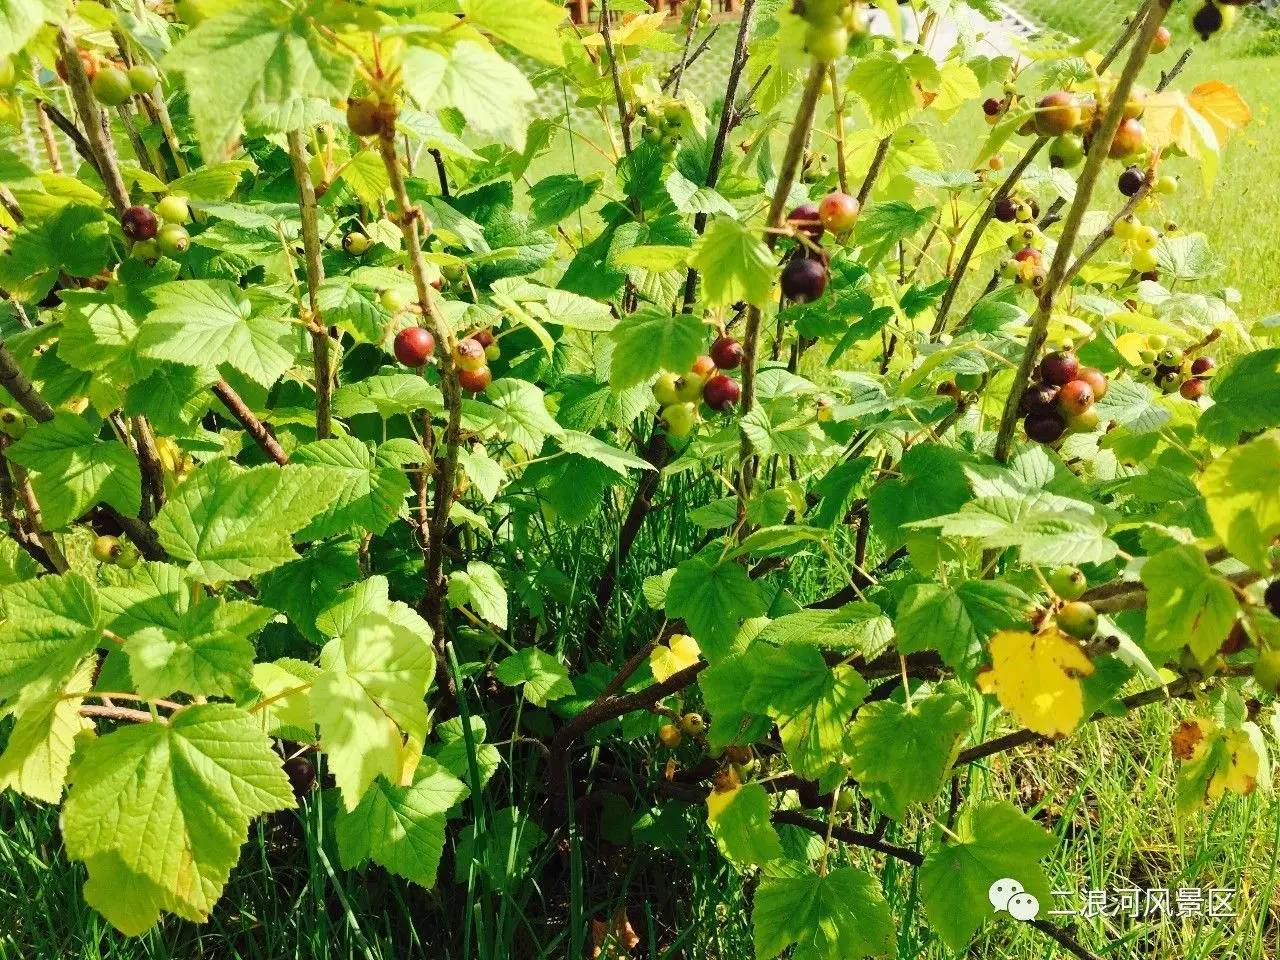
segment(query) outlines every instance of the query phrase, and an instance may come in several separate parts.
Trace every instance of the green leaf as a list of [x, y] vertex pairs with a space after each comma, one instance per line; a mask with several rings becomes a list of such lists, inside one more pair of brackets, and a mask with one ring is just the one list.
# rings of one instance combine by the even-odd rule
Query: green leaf
[[497, 570], [483, 561], [468, 561], [466, 571], [456, 570], [449, 574], [448, 593], [449, 602], [455, 606], [469, 606], [480, 617], [504, 631], [508, 624], [508, 597], [503, 581]]
[[905, 654], [936, 648], [946, 663], [963, 676], [970, 677], [984, 661], [986, 642], [996, 631], [1025, 624], [1033, 603], [1030, 597], [1014, 586], [998, 581], [966, 581], [953, 589], [937, 584], [916, 584], [908, 587], [899, 603], [895, 623], [899, 651]]
[[743, 704], [743, 690], [752, 675], [753, 654], [746, 653], [736, 656], [727, 657], [703, 669], [698, 675], [698, 682], [707, 709], [713, 719], [707, 733], [709, 747], [716, 749], [731, 743], [744, 745], [756, 742], [768, 732], [771, 722], [767, 716], [750, 712]]
[[[402, 55], [405, 84], [411, 95], [426, 110], [454, 107], [463, 114], [470, 129], [481, 136], [495, 138], [521, 151], [524, 147], [529, 108], [536, 95], [524, 73], [501, 57], [488, 44], [469, 40], [458, 42], [447, 50], [410, 46]], [[502, 5], [500, 0], [480, 0], [489, 8], [502, 7], [510, 12], [522, 10], [523, 6]]]
[[261, 695], [260, 701], [271, 700], [269, 704], [255, 710], [265, 730], [275, 736], [303, 742], [313, 742], [315, 738], [315, 720], [312, 712], [309, 688], [321, 674], [320, 670], [309, 662], [288, 658], [255, 664], [252, 673], [253, 686]]
[[37, 300], [45, 296], [53, 286], [60, 271], [78, 277], [94, 276], [111, 261], [112, 252], [109, 225], [100, 209], [81, 203], [69, 203], [42, 219], [25, 221], [15, 232], [8, 250], [0, 259], [0, 289], [22, 299]]
[[769, 795], [759, 783], [749, 783], [739, 788], [722, 793], [714, 791], [708, 798], [708, 822], [712, 835], [724, 856], [735, 864], [763, 864], [784, 856], [780, 840], [770, 818], [771, 810]]
[[616, 391], [646, 382], [659, 370], [688, 371], [704, 346], [706, 335], [704, 326], [696, 316], [682, 312], [672, 315], [671, 311], [655, 308], [644, 308], [622, 318], [611, 334], [617, 345], [613, 353], [609, 382]]
[[68, 0], [0, 0], [0, 59], [7, 58], [21, 50], [45, 22], [57, 22], [62, 20], [69, 6]]
[[[1141, 569], [1141, 578], [1147, 589], [1146, 645], [1155, 652], [1175, 651], [1187, 644], [1200, 661], [1204, 661], [1215, 653], [1234, 624], [1239, 608], [1232, 585], [1209, 566], [1202, 551], [1188, 544], [1166, 549], [1149, 558]], [[1272, 495], [1275, 490], [1273, 474]]]
[[63, 809], [62, 826], [68, 854], [89, 864], [91, 883], [104, 865], [113, 877], [134, 875], [163, 893], [164, 907], [189, 920], [204, 921], [217, 900], [247, 838], [249, 823], [260, 815], [294, 806], [292, 791], [269, 740], [253, 717], [231, 704], [192, 705], [174, 713], [168, 723], [151, 722], [127, 726], [86, 743], [78, 756], [73, 782]]
[[1280, 475], [1280, 432], [1273, 431], [1256, 438], [1215, 458], [1204, 471], [1199, 481], [1199, 488], [1218, 537], [1233, 554], [1254, 569], [1265, 572], [1269, 569], [1268, 552], [1271, 543], [1280, 533], [1280, 499], [1276, 495], [1277, 479]]
[[443, 401], [439, 389], [417, 375], [405, 373], [378, 375], [340, 387], [333, 395], [333, 413], [343, 418], [363, 414], [376, 414], [386, 419], [399, 414], [410, 414], [423, 409], [433, 412], [443, 411]]
[[1198, 426], [1199, 432], [1212, 442], [1224, 445], [1236, 445], [1241, 433], [1259, 431], [1280, 425], [1280, 406], [1274, 402], [1280, 394], [1280, 348], [1271, 348], [1243, 355], [1220, 372], [1213, 380], [1210, 388], [1214, 404], [1201, 416]]
[[565, 18], [565, 8], [543, 0], [528, 0], [519, 4], [512, 4], [502, 0], [462, 0], [462, 12], [475, 26], [501, 39], [523, 53], [552, 65], [564, 65], [564, 59], [558, 28]]
[[830, 871], [824, 877], [812, 872], [762, 877], [755, 894], [752, 915], [756, 960], [770, 960], [795, 944], [794, 960], [851, 960], [888, 953], [893, 946], [894, 930], [891, 915], [878, 882], [868, 874], [849, 866]]
[[737, 214], [736, 208], [713, 188], [696, 184], [683, 175], [679, 170], [673, 169], [665, 181], [666, 190], [677, 210], [684, 214], [724, 214], [734, 218]]
[[331, 505], [339, 491], [323, 484], [326, 473], [303, 466], [278, 467], [272, 464], [245, 470], [222, 458], [202, 467], [180, 487], [162, 509], [153, 524], [161, 542], [175, 560], [188, 561], [190, 575], [207, 583], [253, 577], [297, 558], [290, 538]]
[[848, 653], [857, 653], [865, 660], [870, 660], [882, 653], [894, 639], [893, 624], [875, 603], [856, 601], [833, 610], [805, 610], [773, 619], [760, 633], [756, 639], [773, 644], [802, 643], [825, 649]]
[[434, 676], [435, 662], [429, 625], [419, 619], [416, 630], [379, 613], [366, 613], [354, 621], [341, 636], [325, 646], [321, 656], [322, 673], [311, 690], [312, 708], [320, 729], [320, 740], [347, 811], [354, 810], [369, 787], [380, 775], [397, 784], [407, 761], [420, 751], [429, 725], [424, 698]]
[[273, 611], [242, 601], [224, 602], [206, 595], [186, 608], [176, 624], [168, 627], [152, 626], [128, 635], [124, 644], [137, 694], [146, 697], [164, 697], [178, 691], [194, 695], [223, 695], [238, 698], [245, 696], [250, 689], [255, 649], [249, 639], [274, 617]]
[[407, 475], [399, 465], [381, 462], [369, 446], [351, 436], [318, 441], [300, 447], [291, 454], [291, 463], [325, 468], [315, 472], [316, 479], [337, 490], [337, 499], [325, 512], [315, 518], [299, 535], [304, 540], [318, 539], [360, 528], [376, 535], [382, 534], [399, 513], [411, 488]]
[[8, 700], [19, 694], [26, 685], [38, 682], [58, 683], [70, 675], [82, 658], [95, 649], [103, 639], [103, 616], [94, 586], [77, 572], [6, 586], [0, 593], [6, 620], [0, 626], [0, 700]]
[[531, 647], [526, 647], [507, 657], [496, 665], [495, 677], [506, 686], [517, 686], [524, 684], [525, 697], [536, 706], [543, 707], [550, 701], [574, 694], [575, 690], [564, 665], [552, 655]]
[[852, 667], [829, 667], [818, 648], [793, 644], [756, 655], [757, 664], [744, 702], [749, 709], [775, 717], [788, 758], [796, 772], [813, 779], [820, 777], [839, 760], [844, 728], [869, 691], [869, 686]]
[[434, 886], [445, 840], [444, 830], [447, 811], [468, 795], [468, 787], [429, 758], [422, 758], [411, 785], [397, 786], [380, 777], [353, 811], [339, 813], [335, 828], [340, 861], [344, 869], [352, 869], [369, 858], [391, 872], [427, 888]]
[[9, 788], [30, 798], [53, 804], [59, 804], [78, 735], [91, 733], [95, 727], [92, 721], [79, 715], [83, 697], [67, 695], [91, 689], [97, 667], [96, 658], [85, 658], [66, 681], [35, 683], [13, 702], [10, 712], [15, 720], [0, 758], [0, 791]]
[[642, 458], [604, 442], [589, 434], [567, 429], [558, 439], [559, 446], [565, 451], [597, 462], [607, 467], [621, 477], [626, 477], [628, 470], [655, 470], [654, 466]]
[[1117, 378], [1109, 382], [1106, 394], [1097, 404], [1099, 416], [1105, 420], [1112, 420], [1134, 433], [1149, 433], [1160, 429], [1170, 418], [1169, 411], [1153, 402], [1153, 394], [1148, 386], [1127, 378]]
[[928, 58], [918, 54], [900, 60], [892, 51], [862, 57], [848, 73], [847, 84], [862, 102], [876, 129], [877, 135], [883, 137], [905, 124], [921, 107], [922, 103], [917, 88], [917, 79], [938, 77], [937, 67]]
[[941, 693], [914, 699], [910, 706], [890, 700], [867, 704], [860, 710], [849, 732], [848, 751], [851, 758], [849, 773], [882, 813], [900, 820], [909, 804], [928, 802], [937, 796], [972, 721], [967, 699], [960, 694]]
[[137, 516], [141, 505], [141, 475], [138, 462], [129, 449], [117, 441], [101, 441], [88, 421], [68, 411], [57, 411], [53, 420], [39, 424], [6, 451], [14, 461], [36, 472], [32, 482], [46, 529], [56, 529], [66, 526], [98, 502], [105, 502], [127, 516]]
[[702, 300], [709, 306], [728, 306], [743, 300], [761, 308], [768, 302], [776, 274], [775, 260], [769, 249], [760, 238], [758, 232], [728, 215], [713, 218], [695, 249], [689, 265], [701, 272]]
[[139, 344], [143, 353], [147, 356], [202, 369], [216, 369], [226, 364], [264, 387], [271, 387], [293, 364], [297, 338], [295, 330], [283, 313], [283, 305], [272, 303], [268, 309], [256, 303], [233, 283], [220, 280], [185, 280], [157, 286], [148, 293], [156, 305], [143, 324]]
[[598, 177], [583, 178], [573, 174], [564, 173], [547, 176], [529, 188], [530, 211], [537, 226], [544, 227], [557, 224], [589, 203], [602, 183]]
[[742, 620], [762, 615], [767, 609], [755, 585], [741, 565], [729, 560], [715, 565], [701, 557], [695, 557], [680, 563], [667, 590], [666, 609], [669, 618], [683, 618], [709, 661], [714, 662], [729, 651]]
[[548, 411], [543, 393], [537, 386], [529, 382], [512, 378], [504, 378], [493, 382], [485, 393], [492, 405], [488, 413], [495, 428], [507, 438], [527, 451], [536, 452], [548, 436], [558, 436], [563, 430]]
[[996, 802], [964, 810], [956, 826], [957, 841], [936, 844], [929, 852], [919, 872], [921, 896], [931, 925], [953, 951], [962, 952], [981, 923], [995, 915], [988, 896], [990, 885], [999, 880], [1009, 878], [1019, 882], [1026, 891], [1038, 899], [1043, 911], [1051, 902], [1051, 890], [1039, 861], [1053, 849], [1053, 839], [1045, 830], [1007, 802]]
[[227, 5], [216, 15], [200, 23], [170, 50], [163, 67], [183, 75], [198, 138], [206, 160], [219, 159], [242, 131], [244, 117], [251, 109], [276, 108], [301, 98], [343, 99], [349, 90], [355, 62], [346, 54], [335, 49], [320, 33], [315, 18], [294, 7], [265, 0], [250, 0]]

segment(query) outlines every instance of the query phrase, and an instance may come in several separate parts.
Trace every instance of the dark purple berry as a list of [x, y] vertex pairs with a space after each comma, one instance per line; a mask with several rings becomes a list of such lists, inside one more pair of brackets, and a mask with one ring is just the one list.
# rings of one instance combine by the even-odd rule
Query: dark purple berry
[[284, 769], [289, 780], [295, 796], [300, 799], [309, 792], [314, 783], [316, 774], [314, 765], [305, 756], [297, 756], [285, 761]]
[[1021, 409], [1024, 414], [1031, 414], [1041, 412], [1050, 412], [1056, 409], [1059, 388], [1055, 386], [1042, 384], [1034, 384], [1023, 395]]
[[1029, 439], [1044, 444], [1050, 444], [1059, 439], [1065, 430], [1065, 420], [1055, 411], [1043, 411], [1030, 414], [1024, 419], [1024, 428]]
[[1215, 362], [1211, 357], [1205, 356], [1201, 356], [1192, 361], [1190, 370], [1193, 375], [1202, 376], [1215, 368]]
[[126, 208], [121, 217], [121, 223], [122, 231], [128, 239], [135, 242], [149, 240], [156, 236], [159, 226], [159, 220], [150, 207], [143, 205], [136, 205]]
[[997, 98], [992, 97], [985, 100], [982, 105], [983, 111], [987, 116], [997, 116], [1003, 111], [1004, 107], [1003, 101]]
[[1268, 610], [1273, 616], [1280, 617], [1280, 578], [1269, 583], [1264, 592], [1264, 600]]
[[788, 221], [795, 229], [806, 234], [812, 240], [817, 241], [825, 233], [818, 205], [814, 203], [804, 203], [793, 209], [788, 216]]
[[1136, 166], [1130, 166], [1121, 173], [1118, 182], [1118, 189], [1124, 196], [1133, 197], [1140, 191], [1146, 180], [1144, 172]]
[[781, 280], [782, 291], [787, 298], [798, 303], [805, 303], [816, 299], [822, 295], [828, 280], [828, 269], [818, 260], [807, 258], [793, 257], [783, 269]]
[[996, 219], [1002, 222], [1013, 222], [1016, 218], [1018, 207], [1018, 202], [1010, 197], [1005, 197], [996, 203], [994, 211], [994, 215]]

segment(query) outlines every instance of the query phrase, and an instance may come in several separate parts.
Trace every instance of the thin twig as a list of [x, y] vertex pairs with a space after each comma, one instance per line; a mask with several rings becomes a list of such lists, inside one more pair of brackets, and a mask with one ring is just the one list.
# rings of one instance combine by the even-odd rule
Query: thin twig
[[292, 130], [287, 135], [291, 163], [298, 190], [307, 278], [309, 315], [306, 321], [312, 343], [313, 364], [316, 378], [316, 439], [327, 439], [331, 434], [331, 405], [332, 379], [329, 332], [323, 321], [319, 303], [319, 289], [324, 279], [315, 190], [310, 173], [307, 154], [300, 130]]
[[278, 464], [283, 465], [289, 462], [288, 455], [264, 423], [260, 421], [230, 384], [223, 379], [212, 386], [211, 390], [222, 402], [265, 454]]

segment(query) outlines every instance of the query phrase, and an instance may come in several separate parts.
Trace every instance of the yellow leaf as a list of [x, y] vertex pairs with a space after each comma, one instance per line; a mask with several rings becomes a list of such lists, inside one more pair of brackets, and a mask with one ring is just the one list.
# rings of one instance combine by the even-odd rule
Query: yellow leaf
[[[667, 14], [660, 12], [635, 16], [619, 26], [612, 28], [610, 38], [614, 47], [643, 45], [659, 31]], [[597, 33], [583, 39], [582, 43], [586, 46], [604, 46], [603, 34]]]
[[1247, 126], [1252, 120], [1251, 110], [1235, 88], [1221, 81], [1214, 80], [1197, 85], [1186, 97], [1192, 108], [1201, 115], [1214, 131], [1220, 148], [1225, 146], [1231, 134]]
[[1227, 763], [1219, 767], [1210, 779], [1206, 791], [1207, 799], [1216, 800], [1228, 791], [1242, 796], [1251, 794], [1257, 786], [1260, 766], [1260, 756], [1248, 733], [1242, 729], [1229, 729], [1224, 735], [1228, 759]]
[[994, 693], [1002, 705], [1011, 712], [1029, 729], [1046, 736], [1056, 736], [1070, 733], [1080, 721], [1083, 713], [1081, 678], [1093, 674], [1094, 667], [1075, 641], [1054, 626], [1036, 634], [1020, 631], [999, 631], [988, 644], [993, 666], [977, 676], [979, 688], [985, 693]]
[[690, 636], [675, 633], [669, 640], [669, 646], [656, 646], [650, 655], [650, 664], [653, 675], [658, 682], [663, 682], [676, 673], [697, 663], [700, 655], [700, 649], [696, 641]]

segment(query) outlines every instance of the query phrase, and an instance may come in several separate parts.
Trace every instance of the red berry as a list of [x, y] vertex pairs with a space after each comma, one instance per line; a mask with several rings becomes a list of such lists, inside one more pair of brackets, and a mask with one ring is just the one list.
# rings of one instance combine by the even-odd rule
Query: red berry
[[814, 242], [822, 237], [824, 228], [818, 204], [806, 203], [798, 206], [792, 210], [788, 216], [788, 221], [795, 229], [808, 235]]
[[743, 359], [743, 347], [734, 337], [722, 336], [714, 341], [710, 349], [710, 355], [716, 367], [722, 370], [730, 370], [738, 368], [741, 364]]
[[1205, 382], [1197, 378], [1191, 378], [1182, 382], [1179, 388], [1180, 395], [1185, 399], [1193, 401], [1199, 400], [1205, 392]]
[[489, 330], [484, 329], [473, 332], [469, 337], [479, 343], [482, 347], [487, 348], [494, 342], [494, 334]]
[[724, 412], [737, 404], [741, 393], [739, 383], [723, 373], [711, 377], [704, 386], [703, 397], [708, 406], [717, 411]]
[[408, 367], [417, 368], [424, 366], [434, 350], [435, 342], [432, 333], [425, 328], [415, 326], [402, 329], [394, 338], [393, 352], [399, 362]]
[[1043, 262], [1043, 255], [1040, 250], [1033, 247], [1028, 246], [1022, 248], [1014, 254], [1013, 259], [1019, 262], [1031, 261], [1038, 265]]
[[1209, 372], [1214, 369], [1216, 365], [1213, 359], [1207, 356], [1201, 356], [1194, 359], [1190, 368], [1190, 372], [1196, 376], [1201, 376]]
[[793, 257], [787, 264], [782, 273], [781, 280], [782, 291], [787, 298], [798, 303], [805, 303], [816, 299], [822, 295], [828, 280], [828, 272], [825, 266], [819, 261], [811, 258]]
[[493, 379], [490, 369], [485, 365], [477, 369], [458, 369], [458, 376], [459, 384], [467, 391], [477, 393], [484, 391]]
[[1155, 54], [1162, 53], [1170, 44], [1172, 40], [1172, 35], [1170, 30], [1162, 24], [1157, 30], [1151, 42], [1150, 49], [1150, 53]]
[[1062, 387], [1058, 394], [1058, 403], [1062, 411], [1068, 417], [1078, 416], [1094, 404], [1094, 394], [1091, 385], [1083, 380], [1078, 379], [1070, 381]]
[[1044, 444], [1050, 444], [1059, 439], [1065, 430], [1065, 423], [1060, 414], [1054, 411], [1043, 411], [1029, 414], [1024, 421], [1024, 428], [1029, 439]]
[[818, 206], [821, 221], [825, 228], [836, 234], [844, 233], [852, 228], [860, 212], [859, 200], [849, 194], [837, 191], [825, 196]]
[[1068, 350], [1048, 353], [1043, 359], [1040, 365], [1040, 377], [1047, 384], [1062, 386], [1077, 378], [1080, 366], [1077, 358], [1074, 353]]
[[159, 220], [150, 207], [143, 205], [134, 205], [127, 208], [121, 216], [121, 223], [122, 231], [129, 240], [136, 242], [152, 239], [156, 234], [159, 228]]
[[1095, 401], [1101, 400], [1106, 394], [1108, 389], [1108, 382], [1106, 377], [1098, 368], [1088, 367], [1080, 367], [1077, 374], [1076, 379], [1085, 382], [1092, 388]]

